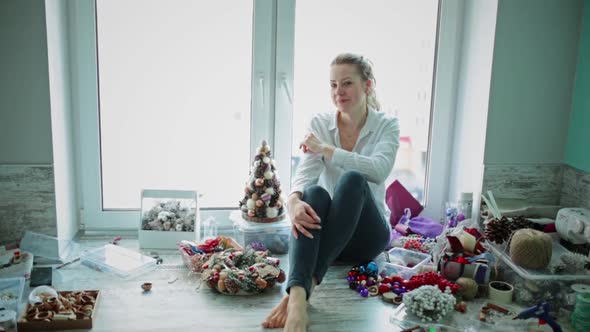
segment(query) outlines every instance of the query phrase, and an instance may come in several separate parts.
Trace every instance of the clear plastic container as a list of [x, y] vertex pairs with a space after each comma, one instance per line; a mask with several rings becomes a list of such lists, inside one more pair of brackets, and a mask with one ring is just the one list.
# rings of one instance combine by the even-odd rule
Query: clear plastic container
[[96, 249], [82, 251], [81, 257], [81, 263], [99, 271], [112, 273], [123, 278], [131, 278], [148, 272], [156, 268], [156, 259], [146, 256], [134, 251], [110, 244], [104, 246]]
[[550, 267], [560, 262], [560, 256], [569, 252], [566, 248], [561, 245], [557, 240], [553, 240], [553, 248], [552, 257], [548, 267], [542, 270], [535, 270], [523, 268], [512, 261], [509, 255], [509, 249], [504, 245], [492, 245], [488, 246], [490, 251], [498, 260], [497, 268], [499, 277], [514, 286], [514, 302], [526, 306], [531, 306], [540, 302], [550, 302], [554, 308], [569, 307], [573, 306], [570, 296], [573, 292], [570, 287], [573, 283], [590, 284], [590, 271], [580, 271], [576, 273], [552, 273]]
[[[410, 312], [404, 303], [395, 308], [391, 314], [389, 320], [391, 324], [403, 329], [421, 325], [427, 331], [479, 332], [491, 332], [520, 331], [524, 332], [535, 328], [529, 324], [532, 320], [513, 320], [514, 316], [522, 309], [513, 305], [501, 305], [510, 311], [508, 315], [494, 314], [486, 321], [480, 321], [479, 317], [480, 309], [489, 302], [485, 299], [478, 299], [473, 301], [465, 302], [467, 306], [465, 313], [457, 311], [453, 311], [449, 313], [442, 319], [436, 322], [424, 322], [417, 316]], [[536, 321], [532, 322], [536, 325]]]
[[388, 251], [389, 261], [383, 261], [383, 269], [387, 275], [395, 274], [400, 276], [405, 279], [408, 279], [419, 272], [422, 266], [431, 260], [431, 255], [401, 248], [396, 247]]
[[3, 308], [7, 310], [13, 310], [18, 312], [18, 307], [21, 303], [25, 284], [25, 277], [19, 277], [17, 278], [6, 278], [0, 279], [0, 308]]
[[549, 267], [559, 262], [561, 254], [570, 253], [566, 248], [561, 245], [558, 241], [554, 240], [552, 248], [553, 248], [551, 260], [547, 268], [539, 270], [526, 269], [514, 263], [509, 256], [509, 249], [504, 245], [493, 245], [489, 246], [493, 254], [498, 257], [511, 268], [520, 276], [528, 280], [537, 280], [541, 281], [548, 280], [557, 280], [580, 281], [586, 280], [590, 281], [590, 271], [583, 271], [573, 274], [555, 274], [550, 271]]
[[198, 195], [196, 191], [173, 190], [163, 190], [143, 189], [141, 195], [141, 205], [140, 222], [138, 236], [140, 248], [161, 249], [175, 249], [177, 243], [183, 240], [200, 241], [201, 233], [201, 226], [198, 199]]
[[291, 225], [288, 218], [280, 221], [269, 223], [259, 223], [246, 221], [241, 216], [240, 211], [234, 211], [230, 216], [234, 223], [234, 236], [237, 242], [245, 246], [250, 245], [255, 242], [260, 242], [273, 254], [284, 254], [288, 252], [289, 244], [289, 240]]
[[44, 263], [63, 263], [75, 259], [79, 252], [79, 244], [70, 240], [61, 239], [43, 234], [29, 231], [26, 231], [20, 242], [20, 250], [32, 253], [35, 257], [35, 263], [39, 263], [39, 256], [50, 261]]

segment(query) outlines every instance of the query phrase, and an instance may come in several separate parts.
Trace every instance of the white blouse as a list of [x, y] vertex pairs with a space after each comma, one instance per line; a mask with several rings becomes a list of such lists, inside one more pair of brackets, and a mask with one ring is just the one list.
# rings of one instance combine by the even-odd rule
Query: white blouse
[[340, 142], [339, 130], [337, 126], [337, 112], [322, 113], [314, 116], [307, 131], [312, 133], [321, 141], [335, 147], [332, 159], [327, 161], [322, 155], [309, 152], [303, 154], [293, 181], [291, 192], [302, 192], [309, 185], [317, 184], [325, 188], [332, 198], [336, 183], [343, 173], [350, 170], [357, 171], [365, 176], [373, 193], [378, 207], [388, 222], [390, 212], [385, 203], [385, 181], [393, 168], [399, 144], [400, 131], [397, 118], [384, 113], [369, 109], [367, 119], [360, 133], [352, 152], [342, 149]]

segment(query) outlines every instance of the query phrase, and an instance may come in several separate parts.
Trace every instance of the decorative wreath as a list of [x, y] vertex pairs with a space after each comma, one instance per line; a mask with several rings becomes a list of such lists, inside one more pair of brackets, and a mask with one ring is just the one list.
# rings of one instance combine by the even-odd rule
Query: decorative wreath
[[279, 268], [280, 259], [268, 256], [268, 251], [256, 250], [251, 247], [243, 248], [231, 238], [220, 236], [214, 239], [210, 239], [199, 245], [186, 241], [180, 244], [181, 251], [190, 257], [190, 269], [194, 272], [201, 273], [201, 280], [207, 284], [209, 288], [214, 289], [223, 294], [234, 295], [250, 295], [259, 293], [274, 286], [277, 282], [281, 283], [285, 281], [285, 272]]

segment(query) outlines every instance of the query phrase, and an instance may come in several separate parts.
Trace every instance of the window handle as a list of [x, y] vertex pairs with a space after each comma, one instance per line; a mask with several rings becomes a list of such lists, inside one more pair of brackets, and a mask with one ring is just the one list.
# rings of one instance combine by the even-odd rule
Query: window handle
[[265, 82], [263, 73], [259, 73], [258, 76], [258, 82], [259, 88], [258, 86], [259, 92], [259, 100], [260, 108], [263, 109], [265, 104], [264, 99], [265, 96], [264, 89]]
[[287, 77], [285, 73], [281, 74], [281, 85], [284, 90], [287, 97], [291, 106], [293, 103], [293, 99], [289, 83], [287, 80]]

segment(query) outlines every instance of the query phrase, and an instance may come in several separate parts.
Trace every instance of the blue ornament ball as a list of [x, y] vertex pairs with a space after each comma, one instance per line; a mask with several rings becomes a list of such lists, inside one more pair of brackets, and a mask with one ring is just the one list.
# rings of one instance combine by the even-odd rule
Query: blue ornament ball
[[374, 262], [370, 262], [369, 264], [368, 262], [366, 269], [367, 273], [376, 274], [378, 271], [378, 267], [376, 263]]

